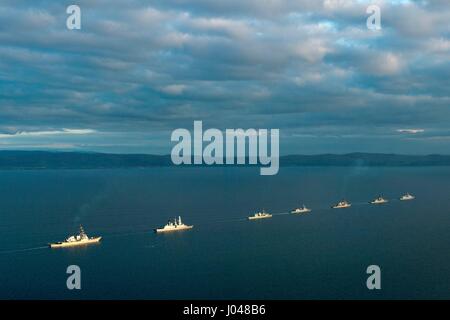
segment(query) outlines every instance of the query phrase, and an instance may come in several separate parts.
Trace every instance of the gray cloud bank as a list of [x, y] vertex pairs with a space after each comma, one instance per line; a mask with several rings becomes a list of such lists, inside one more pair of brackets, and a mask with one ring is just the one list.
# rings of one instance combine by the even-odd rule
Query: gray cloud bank
[[[350, 152], [354, 151], [450, 153], [449, 109], [450, 43], [450, 4], [446, 1], [369, 1], [381, 7], [382, 30], [377, 32], [366, 29], [366, 8], [370, 2], [345, 0], [301, 1], [172, 0], [156, 1], [76, 1], [82, 12], [82, 30], [67, 30], [65, 8], [70, 4], [58, 1], [6, 1], [0, 3], [0, 148], [56, 148], [122, 152], [149, 152], [166, 153], [170, 151], [170, 131], [179, 127], [191, 128], [193, 120], [203, 120], [205, 126], [221, 128], [281, 128], [281, 153]], [[402, 134], [405, 128], [424, 128], [420, 134]], [[66, 134], [64, 128], [87, 131], [83, 134]], [[17, 132], [56, 132], [51, 135], [21, 134]]]

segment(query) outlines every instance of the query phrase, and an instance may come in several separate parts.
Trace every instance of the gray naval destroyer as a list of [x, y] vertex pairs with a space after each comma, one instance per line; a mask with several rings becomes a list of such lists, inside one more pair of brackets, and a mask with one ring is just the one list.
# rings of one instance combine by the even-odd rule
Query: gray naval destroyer
[[402, 201], [405, 201], [414, 200], [415, 198], [416, 197], [408, 193], [406, 193], [406, 194], [400, 197], [401, 202]]
[[52, 243], [51, 242], [48, 247], [53, 248], [70, 247], [86, 245], [100, 242], [100, 241], [102, 237], [88, 237], [84, 230], [82, 226], [80, 224], [80, 230], [78, 235], [71, 236], [69, 237], [65, 240], [60, 242]]
[[173, 221], [169, 220], [167, 224], [164, 227], [155, 229], [153, 230], [157, 233], [173, 232], [178, 231], [192, 229], [193, 227], [193, 225], [187, 225], [182, 222], [181, 217], [180, 215], [178, 218], [179, 219], [173, 219]]
[[256, 220], [260, 219], [271, 218], [272, 216], [272, 214], [267, 213], [263, 210], [262, 212], [258, 212], [253, 215], [248, 217], [248, 220]]
[[290, 211], [291, 214], [300, 214], [307, 213], [311, 212], [311, 209], [307, 208], [304, 204], [302, 207], [298, 208], [296, 208]]
[[373, 204], [383, 204], [389, 202], [389, 201], [381, 196], [378, 197], [374, 199], [369, 203]]
[[351, 207], [351, 203], [347, 202], [349, 201], [343, 200], [339, 202], [335, 205], [331, 207], [334, 209], [348, 208]]

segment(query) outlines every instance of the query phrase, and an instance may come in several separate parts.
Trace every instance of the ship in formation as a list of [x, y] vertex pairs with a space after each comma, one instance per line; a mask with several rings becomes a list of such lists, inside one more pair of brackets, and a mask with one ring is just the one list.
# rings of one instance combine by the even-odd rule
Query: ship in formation
[[415, 198], [416, 197], [408, 193], [407, 193], [399, 198], [401, 199], [399, 200], [403, 201], [414, 200]]
[[307, 208], [304, 204], [302, 207], [298, 208], [296, 208], [292, 210], [291, 211], [292, 214], [300, 214], [307, 213], [311, 212], [311, 209]]
[[258, 212], [253, 215], [248, 217], [248, 220], [255, 220], [260, 219], [271, 218], [272, 216], [272, 214], [268, 213], [263, 210], [262, 212]]
[[193, 228], [193, 225], [187, 225], [182, 222], [181, 217], [180, 215], [177, 220], [177, 218], [176, 218], [172, 220], [169, 220], [167, 224], [164, 226], [160, 228], [153, 230], [157, 233], [173, 232], [191, 229]]
[[343, 200], [339, 202], [333, 206], [331, 207], [334, 209], [347, 208], [351, 207], [351, 203], [345, 200]]
[[102, 237], [88, 237], [88, 236], [85, 232], [82, 226], [80, 224], [80, 227], [79, 234], [68, 237], [66, 240], [59, 242], [51, 243], [49, 244], [50, 248], [72, 247], [77, 246], [81, 246], [100, 242], [100, 241]]
[[389, 201], [381, 196], [378, 197], [374, 199], [369, 203], [373, 204], [383, 204], [388, 202]]

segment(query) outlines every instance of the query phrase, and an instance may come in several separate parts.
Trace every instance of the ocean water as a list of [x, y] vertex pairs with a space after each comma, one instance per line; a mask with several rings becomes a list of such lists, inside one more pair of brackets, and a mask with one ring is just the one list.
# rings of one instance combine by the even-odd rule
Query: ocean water
[[[354, 168], [316, 167], [282, 168], [277, 176], [260, 176], [258, 168], [176, 168], [139, 169], [0, 171], [0, 298], [5, 299], [242, 299], [450, 299], [450, 167], [418, 168]], [[100, 244], [80, 248], [48, 249], [46, 243], [61, 240], [76, 232], [80, 222], [90, 236], [104, 236]], [[170, 234], [154, 234], [151, 229], [164, 225], [167, 219], [181, 214], [186, 223], [196, 225], [192, 230]], [[74, 264], [81, 267], [81, 290], [68, 290], [66, 286], [66, 267]], [[381, 290], [368, 290], [366, 286], [366, 267], [373, 264], [381, 267]], [[246, 221], [246, 216], [263, 209], [274, 214], [272, 219]], [[304, 203], [313, 210], [309, 215], [287, 215], [289, 210]], [[344, 197], [354, 204], [350, 209], [333, 210], [329, 207]], [[374, 206], [366, 203], [380, 194], [392, 200], [389, 204]], [[395, 199], [407, 191], [417, 196], [415, 201], [402, 202]]]

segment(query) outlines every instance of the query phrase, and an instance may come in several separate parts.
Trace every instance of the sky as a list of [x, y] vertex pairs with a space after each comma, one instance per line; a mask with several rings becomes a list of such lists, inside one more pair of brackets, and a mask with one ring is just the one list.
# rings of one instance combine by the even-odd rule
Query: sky
[[[446, 0], [427, 1], [299, 0], [181, 0], [127, 1], [109, 0], [87, 1], [1, 0], [0, 5], [0, 150], [61, 150], [169, 154], [174, 144], [170, 139], [171, 132], [178, 128], [193, 129], [193, 120], [202, 120], [204, 128], [280, 129], [280, 154], [303, 154], [369, 152], [415, 154], [450, 153], [450, 2]], [[81, 8], [81, 30], [68, 30], [66, 8], [74, 3]], [[381, 30], [368, 30], [366, 9], [371, 4], [379, 5], [381, 15]]]

